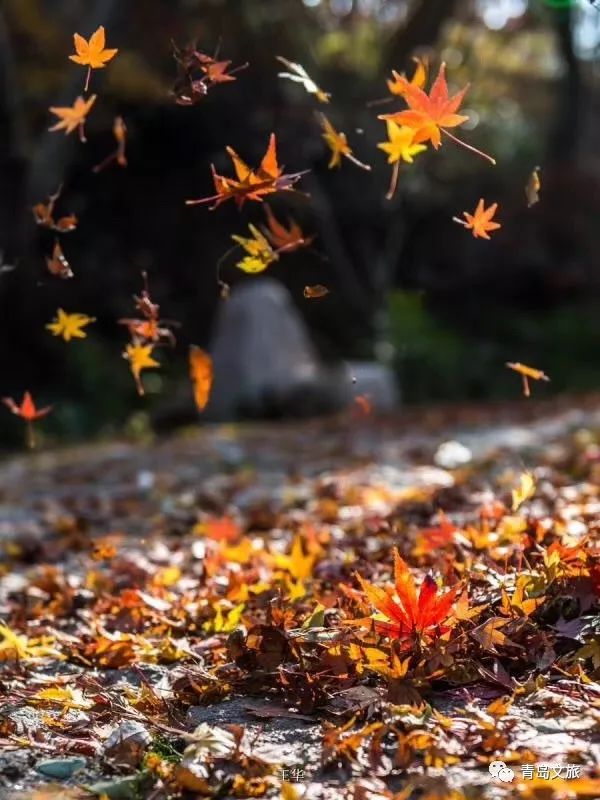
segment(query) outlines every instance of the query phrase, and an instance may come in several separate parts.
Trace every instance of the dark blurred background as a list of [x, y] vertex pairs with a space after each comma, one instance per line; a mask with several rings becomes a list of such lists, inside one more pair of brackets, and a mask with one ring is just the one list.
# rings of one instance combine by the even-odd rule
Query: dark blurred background
[[[57, 406], [44, 427], [63, 441], [138, 427], [185, 385], [187, 344], [207, 345], [219, 301], [214, 266], [231, 245], [230, 236], [263, 216], [258, 207], [185, 208], [184, 199], [212, 194], [209, 163], [229, 175], [225, 145], [231, 145], [251, 164], [258, 164], [272, 130], [278, 134], [280, 160], [292, 171], [311, 169], [301, 186], [311, 197], [286, 195], [272, 204], [279, 217], [293, 216], [316, 238], [313, 251], [298, 251], [270, 267], [270, 273], [290, 288], [324, 359], [375, 358], [391, 364], [399, 376], [404, 403], [515, 398], [520, 381], [502, 365], [514, 359], [543, 368], [553, 378], [541, 393], [590, 390], [600, 386], [600, 202], [599, 75], [600, 12], [589, 0], [96, 0], [4, 0], [0, 14], [0, 245], [15, 271], [0, 273], [0, 394], [20, 396], [27, 387], [42, 402]], [[411, 72], [413, 55], [427, 56], [435, 69], [445, 59], [453, 88], [472, 83], [464, 105], [471, 118], [463, 137], [498, 158], [495, 168], [446, 140], [439, 153], [431, 150], [402, 172], [396, 199], [385, 201], [390, 169], [376, 143], [385, 140], [385, 126], [376, 115], [401, 106], [367, 106], [385, 95], [391, 68]], [[176, 350], [161, 352], [162, 370], [147, 373], [148, 396], [140, 401], [121, 353], [128, 336], [116, 320], [132, 314], [132, 294], [141, 288], [140, 272], [147, 269], [152, 293], [165, 317], [181, 321]], [[68, 61], [75, 30], [87, 38], [101, 23], [106, 27], [108, 45], [121, 51], [107, 69], [93, 73], [92, 90], [100, 95], [87, 124], [88, 143], [47, 130], [54, 121], [47, 107], [70, 105], [82, 89], [86, 70]], [[249, 66], [234, 83], [216, 87], [194, 108], [176, 106], [171, 91], [176, 75], [171, 42], [183, 45], [195, 41], [200, 49]], [[325, 110], [335, 125], [347, 133], [357, 157], [374, 165], [370, 175], [345, 161], [340, 171], [330, 171], [313, 99], [295, 84], [278, 78], [277, 54], [302, 63], [333, 99]], [[44, 263], [55, 236], [36, 227], [30, 206], [45, 199], [63, 182], [59, 211], [79, 215], [79, 228], [61, 239], [76, 278], [65, 282], [49, 276]], [[450, 219], [474, 208], [480, 196], [499, 202], [502, 228], [489, 242], [474, 239]], [[86, 340], [66, 344], [44, 330], [58, 307], [98, 317]], [[124, 116], [129, 132], [127, 170], [115, 165], [96, 175], [90, 169], [114, 149], [111, 127], [115, 113]], [[528, 210], [523, 187], [534, 165], [542, 168], [541, 202]], [[17, 442], [22, 434], [7, 412], [0, 420], [2, 442]], [[301, 288], [318, 282], [332, 291], [324, 301], [306, 302]], [[251, 279], [231, 267], [225, 276], [230, 283]]]

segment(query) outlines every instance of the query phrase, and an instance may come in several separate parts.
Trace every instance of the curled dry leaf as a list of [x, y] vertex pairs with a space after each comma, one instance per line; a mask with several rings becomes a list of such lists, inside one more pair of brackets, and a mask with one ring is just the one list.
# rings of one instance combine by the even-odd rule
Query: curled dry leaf
[[292, 220], [289, 221], [289, 227], [287, 227], [277, 220], [268, 204], [264, 206], [267, 218], [268, 228], [265, 229], [265, 233], [278, 252], [285, 252], [289, 253], [304, 247], [308, 247], [314, 241], [314, 237], [306, 237], [303, 232], [299, 224]]
[[536, 489], [536, 484], [533, 475], [529, 472], [523, 472], [519, 478], [519, 486], [512, 490], [512, 509], [515, 513], [523, 504], [534, 496]]
[[127, 127], [122, 116], [116, 116], [113, 123], [112, 132], [117, 144], [116, 150], [100, 163], [93, 168], [93, 172], [98, 173], [115, 161], [121, 167], [126, 168], [128, 163], [126, 155], [127, 137]]
[[76, 229], [78, 222], [77, 217], [73, 214], [67, 215], [56, 220], [54, 218], [54, 207], [61, 194], [62, 187], [61, 185], [54, 194], [49, 196], [46, 203], [37, 203], [32, 209], [36, 223], [42, 227], [61, 233], [66, 233], [71, 232]]
[[523, 393], [528, 398], [531, 394], [529, 380], [532, 380], [549, 382], [550, 378], [541, 370], [523, 364], [519, 362], [506, 362], [507, 367], [521, 375], [523, 386]]
[[313, 286], [308, 285], [304, 287], [303, 294], [306, 299], [319, 299], [324, 297], [329, 294], [329, 289], [325, 286], [320, 284], [312, 285]]
[[289, 61], [281, 56], [276, 56], [277, 60], [287, 68], [288, 72], [279, 73], [278, 77], [286, 79], [301, 84], [308, 94], [314, 95], [319, 102], [327, 104], [330, 100], [331, 95], [321, 89], [309, 75], [304, 67], [298, 63]]
[[531, 207], [540, 201], [541, 182], [540, 173], [540, 167], [535, 167], [530, 174], [525, 187], [525, 193], [528, 207]]
[[58, 240], [56, 240], [53, 249], [52, 256], [46, 258], [46, 262], [48, 270], [51, 274], [62, 279], [69, 279], [73, 277], [73, 273], [69, 263], [66, 258]]

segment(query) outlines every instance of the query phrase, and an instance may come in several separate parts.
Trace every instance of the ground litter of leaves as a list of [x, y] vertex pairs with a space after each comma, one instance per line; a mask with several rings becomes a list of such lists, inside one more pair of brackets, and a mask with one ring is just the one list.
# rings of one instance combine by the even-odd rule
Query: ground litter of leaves
[[[0, 797], [5, 798], [138, 798], [249, 797], [381, 799], [510, 797], [547, 798], [600, 797], [600, 621], [597, 614], [600, 591], [600, 406], [597, 398], [581, 404], [536, 404], [460, 414], [413, 412], [385, 420], [344, 417], [308, 423], [205, 427], [147, 445], [123, 442], [8, 458], [0, 466]], [[505, 785], [488, 774], [489, 763], [502, 760], [515, 771], [514, 781]], [[522, 777], [521, 765], [549, 765], [550, 776]]]

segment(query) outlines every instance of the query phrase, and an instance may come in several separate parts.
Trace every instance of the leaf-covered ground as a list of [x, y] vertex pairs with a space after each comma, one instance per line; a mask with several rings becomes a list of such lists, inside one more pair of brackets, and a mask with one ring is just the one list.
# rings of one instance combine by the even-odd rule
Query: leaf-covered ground
[[[107, 798], [252, 797], [375, 799], [493, 797], [600, 797], [600, 644], [598, 608], [600, 589], [600, 415], [597, 397], [577, 406], [532, 404], [503, 410], [410, 413], [385, 421], [346, 418], [299, 425], [206, 428], [146, 446], [123, 443], [12, 458], [0, 466], [0, 616], [0, 796], [26, 798]], [[488, 763], [501, 760], [514, 769], [515, 781], [505, 784], [489, 776]], [[530, 780], [520, 765], [541, 765]]]

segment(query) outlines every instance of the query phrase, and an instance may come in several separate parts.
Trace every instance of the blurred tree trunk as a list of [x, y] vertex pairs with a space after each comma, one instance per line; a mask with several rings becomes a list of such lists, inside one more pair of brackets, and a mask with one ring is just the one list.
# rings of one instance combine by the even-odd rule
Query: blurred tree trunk
[[2, 192], [0, 196], [0, 250], [12, 260], [19, 250], [17, 221], [22, 198], [23, 176], [25, 172], [24, 141], [24, 127], [22, 110], [16, 86], [13, 52], [3, 12], [0, 8], [0, 127], [3, 132], [0, 149], [0, 172], [2, 184]]
[[420, 46], [431, 46], [435, 44], [446, 20], [454, 14], [460, 0], [420, 0], [406, 22], [402, 24], [389, 40], [384, 64], [388, 69], [395, 68], [401, 68], [406, 59]]
[[575, 157], [580, 135], [581, 126], [582, 92], [582, 80], [580, 63], [575, 53], [573, 41], [573, 11], [571, 7], [563, 9], [555, 9], [554, 14], [554, 23], [560, 52], [565, 70], [557, 111], [556, 123], [549, 144], [551, 159], [561, 161], [570, 160]]

